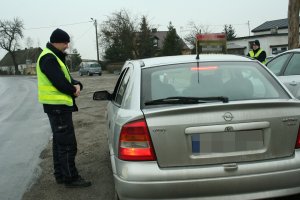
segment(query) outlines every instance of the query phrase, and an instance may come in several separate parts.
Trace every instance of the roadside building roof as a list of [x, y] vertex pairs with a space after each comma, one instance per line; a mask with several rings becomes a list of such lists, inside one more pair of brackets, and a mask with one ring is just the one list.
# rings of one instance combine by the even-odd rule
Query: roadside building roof
[[[278, 29], [284, 29], [288, 28], [288, 20], [287, 18], [285, 19], [281, 19], [269, 21], [267, 21], [257, 27], [252, 30], [253, 34], [255, 32], [267, 31], [275, 28]], [[300, 17], [299, 18], [300, 20]], [[300, 26], [300, 23], [299, 24]]]
[[[18, 65], [22, 64], [26, 64], [28, 61], [32, 63], [36, 63], [38, 57], [42, 51], [43, 50], [39, 47], [37, 48], [32, 48], [20, 50], [15, 51], [16, 61]], [[12, 59], [11, 55], [8, 53], [7, 53], [0, 62], [0, 66], [12, 66], [14, 65]]]
[[[169, 31], [160, 31], [152, 30], [152, 35], [158, 39], [158, 47], [160, 50], [163, 46], [163, 43], [165, 39], [168, 32]], [[180, 40], [181, 41], [183, 45], [183, 49], [190, 49], [182, 39], [183, 38], [181, 38], [177, 35]]]

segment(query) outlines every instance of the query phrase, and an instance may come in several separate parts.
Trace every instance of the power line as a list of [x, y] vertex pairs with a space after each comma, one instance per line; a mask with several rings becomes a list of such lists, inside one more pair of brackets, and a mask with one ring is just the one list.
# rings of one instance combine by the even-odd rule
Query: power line
[[57, 25], [53, 26], [41, 27], [27, 28], [24, 29], [26, 30], [34, 30], [43, 29], [57, 27], [69, 26], [81, 24], [88, 23], [92, 22], [90, 21], [86, 21], [84, 22], [80, 22], [68, 24]]
[[[88, 33], [89, 30], [93, 27], [95, 26], [93, 25], [91, 26], [82, 34], [77, 38], [80, 39], [87, 33]], [[78, 41], [78, 40], [77, 39], [77, 41]]]

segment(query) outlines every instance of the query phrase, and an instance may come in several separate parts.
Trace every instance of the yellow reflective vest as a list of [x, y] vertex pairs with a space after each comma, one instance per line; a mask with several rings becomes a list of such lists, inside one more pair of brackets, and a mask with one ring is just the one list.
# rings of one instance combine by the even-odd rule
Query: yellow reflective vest
[[[257, 58], [261, 53], [262, 52], [264, 51], [261, 49], [259, 49], [259, 50], [255, 55], [253, 50], [252, 49], [249, 53], [250, 57], [253, 58]], [[266, 62], [266, 60], [265, 60], [261, 63], [265, 64]]]
[[56, 89], [49, 80], [45, 74], [41, 71], [40, 66], [40, 58], [47, 54], [53, 54], [56, 58], [60, 66], [62, 71], [64, 74], [67, 80], [71, 83], [71, 78], [68, 69], [64, 63], [49, 49], [45, 48], [40, 55], [37, 61], [37, 67], [36, 65], [38, 84], [38, 98], [39, 102], [43, 104], [62, 105], [73, 106], [73, 100], [71, 96], [63, 93]]

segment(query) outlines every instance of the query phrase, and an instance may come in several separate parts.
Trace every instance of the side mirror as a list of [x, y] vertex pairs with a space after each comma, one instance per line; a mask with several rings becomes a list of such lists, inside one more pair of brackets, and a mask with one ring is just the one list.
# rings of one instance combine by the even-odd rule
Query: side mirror
[[104, 90], [106, 91], [98, 91], [94, 92], [93, 96], [93, 100], [109, 100], [109, 102], [112, 98], [112, 93], [111, 95], [108, 91]]

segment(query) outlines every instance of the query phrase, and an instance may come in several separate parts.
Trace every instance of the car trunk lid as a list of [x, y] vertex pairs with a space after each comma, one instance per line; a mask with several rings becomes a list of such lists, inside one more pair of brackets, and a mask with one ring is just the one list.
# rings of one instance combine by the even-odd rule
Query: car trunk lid
[[197, 165], [220, 164], [232, 163], [263, 160], [289, 156], [293, 155], [299, 126], [299, 114], [300, 112], [299, 103], [286, 101], [266, 101], [262, 103], [257, 101], [250, 101], [242, 103], [237, 101], [226, 104], [219, 103], [190, 105], [184, 106], [177, 106], [143, 109], [144, 114], [152, 140], [158, 163], [160, 167], [190, 166]]

